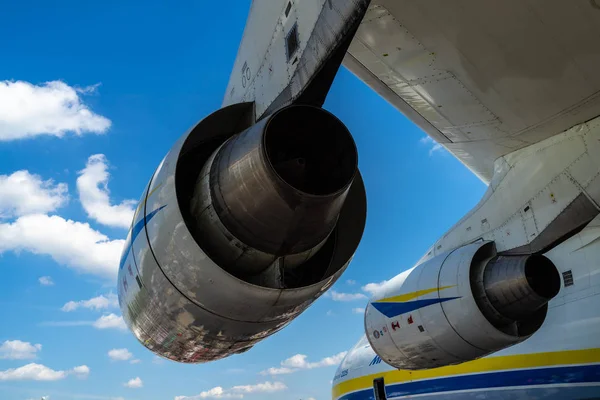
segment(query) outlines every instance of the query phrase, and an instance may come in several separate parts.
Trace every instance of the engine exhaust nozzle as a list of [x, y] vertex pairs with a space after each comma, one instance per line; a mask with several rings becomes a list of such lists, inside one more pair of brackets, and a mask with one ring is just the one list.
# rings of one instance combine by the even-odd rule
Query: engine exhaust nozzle
[[280, 110], [230, 139], [217, 149], [205, 164], [198, 179], [192, 202], [192, 215], [196, 218], [198, 234], [207, 253], [232, 274], [251, 275], [259, 273], [279, 259], [287, 269], [298, 266], [315, 254], [331, 234], [357, 170], [358, 158], [355, 143], [343, 123], [330, 113], [320, 108], [309, 106], [290, 106]]

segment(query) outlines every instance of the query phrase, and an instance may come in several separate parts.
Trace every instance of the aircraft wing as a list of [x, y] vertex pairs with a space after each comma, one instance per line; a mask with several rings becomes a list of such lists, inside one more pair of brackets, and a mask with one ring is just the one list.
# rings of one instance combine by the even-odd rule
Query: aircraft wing
[[373, 0], [370, 5], [344, 60], [344, 65], [460, 160], [484, 182], [489, 183], [494, 171], [494, 162], [498, 157], [543, 140], [600, 114], [600, 59], [596, 50], [600, 39], [600, 6], [596, 0], [508, 0], [504, 1], [484, 0]]

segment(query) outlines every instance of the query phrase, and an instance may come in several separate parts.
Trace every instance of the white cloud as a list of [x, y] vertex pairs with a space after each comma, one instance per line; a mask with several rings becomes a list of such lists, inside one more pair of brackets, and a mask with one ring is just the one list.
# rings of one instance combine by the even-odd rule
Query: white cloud
[[231, 390], [234, 392], [249, 393], [271, 393], [287, 389], [287, 387], [284, 383], [280, 382], [263, 382], [265, 383], [260, 383], [253, 385], [234, 386]]
[[0, 359], [8, 359], [17, 360], [28, 359], [32, 359], [36, 358], [36, 353], [42, 349], [42, 344], [32, 344], [28, 342], [24, 342], [19, 340], [6, 340], [0, 347]]
[[326, 357], [316, 362], [311, 362], [307, 361], [307, 356], [303, 354], [297, 354], [285, 360], [280, 363], [281, 367], [273, 367], [260, 372], [263, 375], [274, 375], [287, 374], [299, 371], [298, 370], [319, 368], [331, 366], [337, 366], [344, 358], [347, 352], [345, 351], [332, 356]]
[[56, 371], [40, 364], [31, 363], [21, 367], [4, 371], [0, 371], [0, 381], [19, 380], [53, 381], [63, 379], [67, 376], [67, 372], [63, 371]]
[[102, 316], [92, 324], [95, 328], [100, 329], [111, 329], [126, 330], [127, 328], [122, 316], [118, 316], [112, 313], [110, 314]]
[[20, 217], [12, 223], [0, 223], [0, 254], [6, 251], [20, 251], [24, 250], [37, 254], [49, 255], [57, 262], [78, 271], [116, 279], [121, 252], [125, 240], [111, 240], [106, 236], [91, 228], [89, 224], [66, 220], [62, 217], [34, 214]]
[[141, 360], [139, 359], [134, 359], [130, 361], [130, 364], [136, 364], [141, 363]]
[[128, 349], [124, 348], [120, 349], [113, 349], [108, 352], [108, 356], [113, 360], [118, 361], [125, 361], [130, 360], [133, 356], [133, 355]]
[[89, 367], [85, 365], [81, 365], [74, 368], [73, 369], [71, 372], [80, 378], [86, 378], [88, 375], [89, 377], [90, 369]]
[[43, 276], [38, 279], [38, 280], [41, 285], [46, 286], [51, 286], [55, 284], [50, 276]]
[[337, 292], [333, 290], [329, 292], [327, 292], [328, 296], [332, 298], [332, 300], [337, 301], [346, 302], [359, 300], [368, 298], [367, 297], [367, 296], [361, 293], [347, 293]]
[[385, 280], [378, 283], [369, 283], [362, 287], [362, 290], [372, 295], [376, 295], [388, 281]]
[[216, 399], [227, 398], [234, 398], [239, 399], [243, 398], [243, 395], [238, 393], [239, 394], [228, 392], [224, 389], [219, 386], [202, 392], [197, 395], [193, 396], [176, 396], [174, 400], [190, 400], [207, 399], [211, 399], [218, 398]]
[[135, 200], [125, 200], [121, 203], [117, 205], [110, 205], [108, 185], [109, 175], [107, 171], [107, 164], [106, 157], [102, 154], [97, 154], [89, 157], [85, 168], [81, 171], [77, 181], [77, 186], [81, 203], [89, 217], [104, 225], [125, 228], [130, 228], [134, 213]]
[[444, 147], [435, 141], [431, 138], [431, 137], [427, 136], [420, 139], [420, 143], [427, 146], [431, 146], [429, 153], [430, 157], [434, 152], [445, 149], [444, 148]]
[[4, 371], [0, 371], [0, 381], [22, 381], [26, 380], [43, 381], [54, 381], [64, 379], [70, 374], [80, 377], [86, 377], [90, 371], [86, 365], [76, 367], [68, 371], [61, 371], [63, 370], [56, 371], [43, 365], [34, 363], [31, 363], [21, 367], [9, 369]]
[[138, 377], [131, 379], [126, 383], [124, 385], [125, 387], [132, 388], [139, 388], [143, 387], [143, 383], [141, 379]]
[[287, 386], [281, 382], [268, 382], [259, 383], [252, 385], [241, 385], [226, 389], [219, 386], [206, 391], [204, 391], [197, 395], [191, 396], [176, 396], [174, 400], [192, 400], [222, 398], [232, 398], [239, 399], [244, 398], [244, 394], [265, 393], [273, 393], [286, 390]]
[[86, 308], [96, 310], [100, 310], [118, 307], [118, 297], [113, 293], [108, 293], [106, 296], [102, 295], [92, 298], [88, 300], [74, 301], [70, 301], [65, 304], [61, 309], [62, 311], [69, 312], [73, 311], [79, 308]]
[[358, 314], [364, 314], [365, 310], [365, 308], [357, 307], [359, 308], [353, 308], [352, 311], [353, 313]]
[[345, 282], [349, 285], [355, 285], [356, 283], [356, 281], [351, 279], [349, 279]]
[[68, 202], [68, 188], [67, 184], [61, 183], [55, 185], [51, 179], [43, 181], [40, 176], [32, 174], [25, 170], [21, 170], [15, 172], [10, 175], [0, 175], [0, 194], [0, 218], [7, 218], [35, 213], [46, 213], [55, 210]]
[[297, 369], [293, 369], [286, 367], [271, 367], [266, 370], [262, 371], [261, 372], [262, 375], [276, 375], [289, 374], [297, 371]]
[[85, 133], [103, 133], [107, 131], [111, 124], [110, 120], [91, 111], [82, 101], [80, 95], [92, 92], [92, 87], [81, 89], [74, 88], [61, 81], [52, 81], [37, 85], [22, 81], [0, 81], [0, 141], [5, 141], [19, 139], [41, 135], [50, 135], [62, 138], [67, 132], [73, 132], [78, 135]]
[[326, 313], [327, 316], [334, 316], [335, 314], [332, 310], [328, 310]]

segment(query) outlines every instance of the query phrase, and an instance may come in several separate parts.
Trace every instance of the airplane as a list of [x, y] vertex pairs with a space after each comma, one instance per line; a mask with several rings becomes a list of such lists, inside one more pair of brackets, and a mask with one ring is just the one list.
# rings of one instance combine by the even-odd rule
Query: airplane
[[600, 8], [595, 1], [479, 0], [253, 0], [222, 105], [182, 135], [159, 164], [142, 195], [125, 243], [119, 267], [118, 297], [125, 322], [136, 338], [158, 356], [184, 363], [209, 362], [250, 350], [254, 345], [281, 330], [325, 293], [343, 275], [360, 243], [366, 220], [366, 194], [358, 166], [358, 154], [354, 140], [342, 121], [321, 107], [341, 63], [457, 158], [489, 187], [481, 201], [427, 251], [415, 266], [390, 279], [370, 301], [365, 311], [365, 334], [347, 354], [331, 383], [333, 400], [414, 398], [544, 399], [600, 397], [600, 312], [596, 306], [600, 292], [600, 61]]

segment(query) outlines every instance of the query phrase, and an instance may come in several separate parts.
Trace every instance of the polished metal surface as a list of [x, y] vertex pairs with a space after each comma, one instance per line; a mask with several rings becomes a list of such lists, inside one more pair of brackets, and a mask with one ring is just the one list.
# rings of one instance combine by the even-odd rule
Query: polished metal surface
[[217, 149], [204, 166], [198, 178], [191, 202], [191, 213], [196, 220], [196, 233], [201, 247], [226, 270], [238, 276], [250, 276], [262, 272], [277, 260], [282, 268], [292, 268], [304, 263], [322, 247], [333, 229], [357, 170], [357, 156], [356, 147], [350, 133], [336, 117], [322, 109], [308, 106], [291, 106], [283, 109], [230, 139]]
[[[132, 229], [126, 242], [118, 284], [119, 303], [126, 323], [139, 342], [159, 356], [183, 363], [199, 363], [212, 361], [249, 350], [252, 346], [283, 328], [299, 315], [336, 282], [346, 269], [360, 241], [366, 220], [366, 196], [360, 172], [356, 172], [332, 232], [317, 253], [300, 267], [282, 277], [281, 286], [259, 285], [254, 281], [241, 279], [227, 272], [198, 245], [195, 234], [195, 220], [190, 213], [190, 202], [199, 171], [216, 149], [236, 134], [247, 129], [252, 122], [252, 105], [237, 104], [220, 110], [210, 115], [181, 137], [159, 165], [141, 199]], [[258, 275], [258, 282], [272, 278], [265, 272]]]
[[507, 318], [517, 320], [529, 317], [546, 304], [557, 295], [560, 289], [560, 277], [556, 268], [550, 260], [540, 255], [533, 255], [529, 256], [500, 256], [490, 261], [484, 271], [484, 286], [486, 295], [494, 308], [501, 314]]

